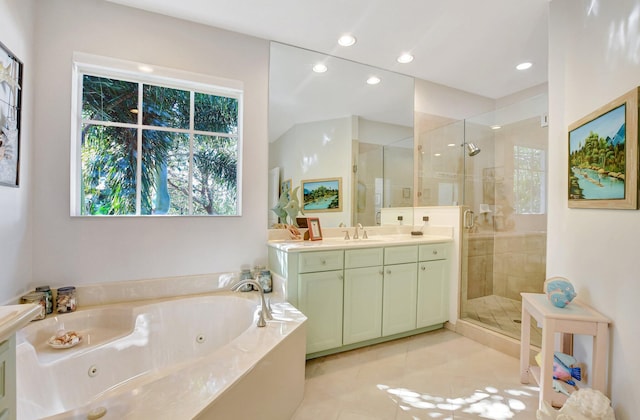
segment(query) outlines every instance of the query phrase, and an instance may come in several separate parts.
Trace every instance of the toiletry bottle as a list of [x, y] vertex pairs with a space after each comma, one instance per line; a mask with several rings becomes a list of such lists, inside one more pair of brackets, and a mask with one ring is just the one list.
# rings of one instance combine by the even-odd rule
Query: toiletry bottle
[[[240, 278], [239, 279], [240, 281], [253, 279], [252, 273], [250, 269], [248, 268], [243, 268], [240, 274]], [[239, 290], [243, 292], [248, 292], [253, 290], [253, 286], [250, 284], [245, 284], [247, 285], [242, 286]]]
[[67, 287], [57, 288], [56, 309], [59, 314], [60, 313], [75, 312], [77, 305], [76, 288], [72, 286]]
[[258, 278], [258, 282], [262, 288], [264, 293], [271, 293], [272, 291], [272, 279], [271, 274], [269, 270], [262, 270]]
[[53, 295], [50, 287], [48, 286], [40, 286], [35, 288], [36, 293], [37, 292], [43, 292], [45, 296], [46, 308], [46, 314], [51, 314], [53, 311]]

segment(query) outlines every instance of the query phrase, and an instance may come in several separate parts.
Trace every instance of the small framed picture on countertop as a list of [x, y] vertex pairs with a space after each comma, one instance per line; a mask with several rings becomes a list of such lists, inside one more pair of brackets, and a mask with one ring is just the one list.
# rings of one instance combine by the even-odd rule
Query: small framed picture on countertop
[[320, 223], [319, 218], [307, 218], [308, 231], [309, 235], [309, 240], [313, 241], [318, 240], [322, 240], [322, 235]]

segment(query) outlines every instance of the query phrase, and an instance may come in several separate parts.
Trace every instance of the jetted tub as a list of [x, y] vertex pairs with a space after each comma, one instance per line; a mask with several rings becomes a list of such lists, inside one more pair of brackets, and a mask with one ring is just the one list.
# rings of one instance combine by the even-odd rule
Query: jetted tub
[[[59, 419], [193, 419], [257, 418], [278, 420], [290, 418], [303, 398], [305, 351], [304, 315], [287, 303], [272, 303], [274, 319], [263, 329], [255, 325], [259, 303], [258, 293], [239, 293], [221, 292], [208, 295], [164, 300], [106, 305], [55, 316], [31, 323], [17, 333], [17, 370], [18, 420], [27, 420], [44, 418]], [[47, 342], [60, 328], [80, 332], [83, 340], [73, 348], [52, 349]]]

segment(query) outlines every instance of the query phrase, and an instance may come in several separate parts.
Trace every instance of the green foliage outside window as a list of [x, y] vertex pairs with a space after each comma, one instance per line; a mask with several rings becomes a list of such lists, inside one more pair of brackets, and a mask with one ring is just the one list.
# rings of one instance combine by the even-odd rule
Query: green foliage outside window
[[[81, 215], [140, 215], [162, 214], [185, 215], [237, 215], [238, 176], [238, 98], [88, 75], [84, 75], [82, 83], [81, 192]], [[137, 103], [141, 91], [142, 103]]]

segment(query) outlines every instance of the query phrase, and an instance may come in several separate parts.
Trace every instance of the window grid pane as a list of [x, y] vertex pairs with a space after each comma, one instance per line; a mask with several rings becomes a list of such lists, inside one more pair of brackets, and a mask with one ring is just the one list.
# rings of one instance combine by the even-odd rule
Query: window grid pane
[[238, 121], [237, 117], [238, 113], [238, 99], [195, 92], [194, 99], [195, 110], [194, 111], [194, 129], [197, 131], [204, 131], [214, 133], [220, 133], [237, 134], [237, 129]]
[[137, 120], [138, 96], [138, 84], [136, 83], [96, 76], [84, 75], [83, 79], [82, 102], [83, 100], [82, 113], [83, 120], [109, 121], [113, 122], [130, 123], [136, 124]]
[[514, 184], [515, 206], [516, 214], [544, 214], [545, 210], [545, 203], [544, 198], [545, 188], [545, 155], [544, 150], [522, 146], [514, 146]]
[[81, 215], [127, 215], [136, 214], [136, 204], [137, 151], [137, 133], [136, 129], [91, 125], [84, 125], [82, 132], [81, 157], [81, 175], [83, 187], [81, 201]]
[[207, 214], [230, 215], [237, 214], [237, 194], [238, 190], [237, 177], [238, 144], [236, 138], [198, 135], [194, 136], [193, 153], [193, 204], [194, 214]]
[[189, 117], [190, 113], [189, 108], [190, 92], [182, 90], [151, 85], [144, 85], [143, 92], [143, 124], [149, 126], [154, 126], [189, 129]]

